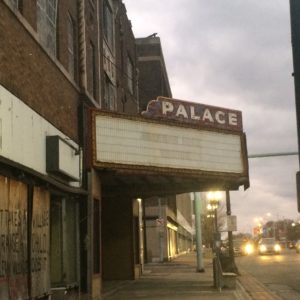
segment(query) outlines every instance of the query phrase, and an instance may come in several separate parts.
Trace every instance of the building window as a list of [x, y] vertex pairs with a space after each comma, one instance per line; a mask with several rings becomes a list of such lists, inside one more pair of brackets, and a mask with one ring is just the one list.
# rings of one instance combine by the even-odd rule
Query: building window
[[127, 82], [128, 88], [131, 94], [133, 93], [133, 65], [131, 60], [129, 56], [127, 56]]
[[95, 99], [96, 99], [97, 89], [97, 83], [96, 60], [96, 52], [94, 44], [91, 41], [90, 43], [90, 66], [91, 78], [90, 83], [92, 94], [94, 98]]
[[71, 16], [69, 14], [68, 19], [67, 33], [68, 35], [68, 68], [69, 72], [73, 79], [75, 76], [75, 29], [74, 22]]
[[9, 4], [11, 4], [11, 7], [14, 9], [19, 9], [19, 0], [9, 0]]
[[104, 35], [107, 43], [111, 50], [113, 49], [113, 16], [112, 9], [107, 0], [105, 0], [103, 4], [103, 21]]
[[37, 31], [42, 45], [48, 49], [50, 53], [56, 56], [56, 35], [57, 13], [57, 0], [37, 0]]
[[69, 284], [73, 284], [78, 282], [78, 269], [77, 262], [79, 261], [78, 254], [78, 246], [79, 242], [78, 231], [78, 207], [77, 202], [73, 199], [52, 196], [50, 204], [50, 265], [51, 287], [60, 287]]
[[104, 108], [112, 111], [116, 110], [115, 91], [115, 89], [112, 83], [107, 75], [105, 75], [104, 95]]

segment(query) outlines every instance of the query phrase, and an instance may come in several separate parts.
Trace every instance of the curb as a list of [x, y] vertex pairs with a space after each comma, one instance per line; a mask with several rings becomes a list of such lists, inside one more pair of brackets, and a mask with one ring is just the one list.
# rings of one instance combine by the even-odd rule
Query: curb
[[263, 294], [263, 299], [270, 300], [281, 300], [283, 299], [274, 293], [276, 292], [274, 292], [269, 289], [262, 283], [249, 273], [242, 271], [240, 276], [237, 281], [241, 288], [245, 293], [245, 295], [248, 295], [248, 299], [262, 299], [260, 298]]
[[244, 288], [243, 286], [237, 278], [236, 285], [237, 283], [237, 290], [235, 292], [235, 296], [238, 298], [236, 299], [243, 300], [251, 300], [253, 299], [249, 294]]

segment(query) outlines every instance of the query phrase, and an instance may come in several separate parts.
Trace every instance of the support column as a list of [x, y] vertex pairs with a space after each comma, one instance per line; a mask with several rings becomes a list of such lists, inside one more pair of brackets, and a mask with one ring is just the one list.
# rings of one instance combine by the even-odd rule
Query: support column
[[197, 261], [197, 272], [204, 272], [203, 253], [202, 241], [201, 222], [201, 199], [199, 191], [194, 193], [195, 213], [195, 221], [196, 237], [196, 241]]

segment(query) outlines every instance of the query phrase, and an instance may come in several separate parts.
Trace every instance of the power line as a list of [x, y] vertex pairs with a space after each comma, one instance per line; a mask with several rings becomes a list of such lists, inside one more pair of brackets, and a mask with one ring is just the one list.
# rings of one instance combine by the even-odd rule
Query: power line
[[270, 157], [287, 156], [292, 156], [300, 154], [297, 152], [280, 152], [278, 153], [270, 153], [258, 154], [248, 155], [248, 158], [263, 158]]

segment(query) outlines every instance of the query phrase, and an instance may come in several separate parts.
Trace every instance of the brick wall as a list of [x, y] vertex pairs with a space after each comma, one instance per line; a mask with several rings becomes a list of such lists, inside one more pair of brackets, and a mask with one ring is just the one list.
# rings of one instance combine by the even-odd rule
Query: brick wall
[[[0, 0], [0, 37], [2, 45], [0, 51], [0, 84], [3, 86], [59, 129], [76, 141], [78, 136], [77, 127], [77, 110], [79, 98], [79, 92], [75, 85], [67, 78], [68, 74], [61, 63], [56, 60], [51, 58], [43, 48], [37, 43], [35, 32], [23, 17], [17, 18], [11, 10]], [[27, 6], [24, 6], [24, 12], [27, 11]], [[28, 30], [23, 26], [22, 21], [28, 28]], [[61, 52], [66, 51], [61, 47]], [[30, 20], [34, 19], [31, 15]]]
[[[117, 110], [120, 112], [125, 112], [131, 114], [137, 114], [137, 96], [136, 83], [137, 79], [136, 72], [137, 65], [136, 64], [136, 58], [135, 39], [133, 34], [132, 29], [131, 23], [128, 18], [125, 6], [121, 1], [118, 1], [118, 12], [116, 21], [115, 26], [116, 42], [116, 46], [117, 88]], [[129, 57], [133, 65], [133, 91], [131, 92], [128, 88], [127, 60], [127, 59]]]
[[140, 38], [136, 39], [137, 52], [139, 73], [139, 87], [140, 107], [140, 111], [145, 110], [147, 105], [150, 100], [154, 100], [159, 96], [172, 97], [171, 89], [170, 89], [167, 72], [164, 61], [160, 40], [158, 37], [148, 37], [144, 38]]

